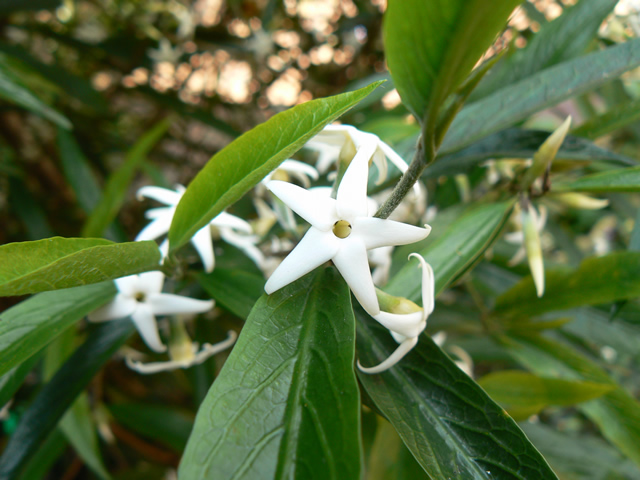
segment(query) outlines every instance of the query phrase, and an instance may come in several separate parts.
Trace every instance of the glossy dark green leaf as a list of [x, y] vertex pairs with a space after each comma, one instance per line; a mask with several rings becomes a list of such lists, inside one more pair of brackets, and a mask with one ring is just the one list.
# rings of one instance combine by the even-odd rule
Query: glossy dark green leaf
[[242, 135], [211, 158], [189, 185], [177, 208], [169, 233], [171, 250], [178, 248], [189, 241], [193, 235], [225, 209], [240, 198], [283, 161], [293, 154], [326, 125], [344, 113], [374, 90], [381, 82], [377, 82], [357, 91], [310, 101], [275, 115], [267, 121]]
[[63, 115], [45, 103], [32, 92], [21, 80], [19, 76], [15, 74], [10, 63], [7, 59], [6, 55], [0, 53], [0, 98], [13, 104], [15, 104], [47, 119], [59, 126], [66, 129], [72, 129], [71, 122]]
[[[394, 426], [410, 450], [431, 478], [490, 479], [552, 479], [556, 478], [544, 459], [530, 443], [514, 421], [470, 378], [455, 365], [433, 342], [428, 336], [423, 335], [415, 348], [394, 367], [378, 376], [359, 373], [359, 379], [378, 408]], [[386, 330], [358, 309], [357, 340], [359, 361], [365, 366], [375, 365], [395, 351], [397, 344]]]
[[[479, 258], [495, 239], [505, 222], [512, 207], [512, 201], [493, 204], [481, 205], [466, 212], [432, 243], [418, 251], [431, 265], [436, 273], [436, 293], [441, 291], [464, 272]], [[419, 301], [421, 288], [421, 273], [413, 261], [406, 264], [389, 282], [384, 290], [393, 295], [400, 295], [415, 301]]]
[[495, 310], [500, 315], [524, 316], [529, 317], [552, 311], [587, 305], [597, 305], [640, 296], [640, 252], [616, 252], [601, 257], [587, 258], [576, 270], [568, 269], [546, 269], [545, 274], [545, 292], [541, 299], [537, 297], [531, 276], [526, 278], [497, 298]]
[[588, 120], [573, 130], [573, 134], [592, 139], [594, 139], [623, 128], [639, 120], [640, 118], [640, 101], [630, 101], [614, 107], [602, 114]]
[[95, 309], [103, 305], [115, 295], [116, 289], [112, 282], [91, 285], [53, 292], [47, 292], [36, 295], [7, 310], [0, 315], [0, 375], [3, 375], [26, 360], [48, 344], [67, 328]]
[[640, 403], [621, 387], [617, 386], [607, 373], [596, 364], [567, 345], [540, 336], [530, 335], [530, 336], [504, 337], [500, 339], [513, 357], [526, 368], [539, 375], [591, 381], [610, 384], [616, 388], [598, 399], [580, 404], [576, 406], [599, 427], [603, 435], [621, 451], [640, 466]]
[[593, 382], [540, 377], [524, 371], [506, 370], [488, 374], [478, 380], [478, 384], [497, 402], [501, 404], [515, 420], [524, 420], [550, 405], [563, 406], [570, 406], [599, 397], [615, 388], [613, 385]]
[[228, 269], [216, 268], [213, 272], [208, 274], [202, 273], [197, 276], [198, 282], [211, 297], [216, 300], [217, 304], [222, 306], [241, 318], [246, 319], [256, 301], [264, 292], [264, 287], [265, 281], [263, 277], [252, 273], [237, 269]]
[[25, 464], [35, 453], [39, 446], [50, 433], [78, 395], [86, 386], [97, 372], [124, 343], [134, 331], [133, 323], [127, 319], [119, 321], [112, 321], [101, 325], [94, 330], [87, 339], [65, 363], [52, 379], [42, 389], [22, 417], [20, 423], [8, 443], [0, 459], [0, 479], [9, 480], [17, 478]]
[[640, 65], [640, 39], [635, 39], [627, 42], [568, 61], [544, 70], [503, 89], [480, 100], [467, 105], [454, 120], [442, 144], [441, 153], [449, 153], [467, 146], [488, 135], [508, 127], [536, 112], [566, 99], [588, 91]]
[[269, 296], [263, 295], [254, 307], [232, 352], [198, 412], [194, 428], [180, 465], [179, 476], [180, 480], [242, 478], [247, 480], [268, 478], [331, 479], [360, 479], [360, 399], [353, 368], [355, 331], [349, 289], [334, 268], [315, 271]]
[[552, 66], [571, 59], [583, 53], [589, 44], [596, 36], [599, 27], [616, 4], [618, 0], [582, 0], [573, 6], [565, 9], [561, 15], [552, 21], [542, 25], [537, 33], [530, 38], [524, 48], [518, 49], [498, 63], [489, 73], [472, 95], [472, 99], [478, 99]]
[[636, 168], [618, 169], [586, 176], [573, 181], [558, 182], [554, 182], [552, 187], [553, 191], [563, 192], [564, 191], [571, 191], [597, 193], [618, 192], [636, 192], [640, 191], [640, 167], [634, 167]]
[[193, 417], [186, 413], [170, 406], [132, 403], [120, 403], [109, 406], [109, 410], [116, 420], [126, 428], [134, 431], [146, 437], [155, 442], [160, 442], [172, 448], [178, 452], [182, 452], [186, 445], [193, 426]]
[[167, 118], [159, 122], [142, 136], [127, 153], [124, 163], [114, 172], [110, 175], [104, 188], [103, 194], [98, 204], [93, 210], [84, 227], [82, 233], [82, 237], [100, 237], [115, 218], [125, 200], [127, 191], [136, 173], [150, 151], [165, 134], [170, 124], [171, 119]]
[[509, 15], [520, 2], [519, 0], [498, 0], [491, 2], [479, 0], [452, 0], [429, 2], [418, 0], [390, 0], [385, 15], [383, 29], [386, 59], [396, 87], [405, 105], [420, 121], [433, 122], [443, 102], [460, 84], [506, 24]]
[[96, 283], [146, 271], [158, 269], [161, 256], [156, 243], [151, 241], [139, 242], [115, 243], [101, 239], [88, 239], [56, 237], [37, 241], [13, 243], [0, 246], [0, 296], [21, 295]]
[[640, 480], [640, 471], [632, 462], [625, 458], [607, 443], [594, 435], [589, 435], [584, 432], [574, 433], [561, 433], [541, 423], [531, 423], [527, 422], [520, 425], [529, 438], [539, 449], [554, 469], [565, 478], [578, 478], [582, 480]]

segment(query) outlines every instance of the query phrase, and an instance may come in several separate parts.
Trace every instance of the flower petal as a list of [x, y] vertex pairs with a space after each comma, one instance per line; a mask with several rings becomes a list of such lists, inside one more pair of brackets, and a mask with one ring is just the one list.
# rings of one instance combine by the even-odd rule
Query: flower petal
[[370, 145], [366, 144], [361, 146], [352, 160], [343, 177], [338, 187], [336, 198], [336, 209], [339, 219], [344, 219], [350, 221], [356, 217], [361, 216], [366, 216], [368, 212], [367, 187], [368, 177], [368, 163], [372, 156], [375, 150], [375, 145]]
[[140, 291], [140, 280], [139, 275], [128, 275], [130, 276], [121, 277], [114, 280], [115, 285], [119, 292], [123, 294], [128, 296], [133, 297]]
[[139, 189], [137, 193], [137, 198], [141, 200], [146, 197], [167, 205], [177, 205], [181, 198], [183, 194], [165, 188], [154, 186], [146, 186]]
[[295, 212], [314, 227], [323, 231], [329, 231], [338, 219], [336, 213], [336, 200], [312, 192], [290, 183], [279, 181], [270, 181], [267, 185], [268, 189]]
[[333, 258], [338, 251], [339, 245], [339, 239], [330, 232], [323, 232], [313, 227], [311, 227], [295, 248], [291, 252], [276, 269], [268, 280], [265, 285], [265, 293], [270, 294], [276, 291], [301, 277], [327, 261]]
[[178, 314], [201, 313], [211, 310], [215, 304], [213, 300], [201, 300], [168, 293], [158, 293], [149, 295], [146, 303], [150, 306], [151, 312], [155, 315], [169, 315]]
[[127, 317], [133, 313], [137, 306], [136, 300], [130, 296], [126, 295], [120, 293], [110, 302], [87, 315], [89, 320], [95, 322], [99, 322], [116, 319]]
[[379, 314], [380, 310], [371, 273], [369, 267], [367, 253], [364, 244], [356, 238], [352, 239], [352, 235], [340, 241], [340, 246], [339, 250], [333, 259], [334, 263], [361, 305], [372, 316]]
[[426, 326], [425, 318], [426, 317], [423, 311], [414, 312], [409, 314], [394, 314], [382, 311], [377, 315], [373, 316], [373, 318], [386, 328], [407, 338], [417, 337], [422, 332]]
[[250, 224], [244, 220], [236, 216], [230, 214], [226, 212], [222, 212], [214, 218], [209, 224], [218, 227], [227, 227], [235, 229], [249, 234], [253, 233], [253, 231]]
[[156, 352], [162, 352], [166, 351], [166, 347], [162, 342], [159, 335], [157, 323], [151, 308], [149, 304], [140, 303], [135, 311], [131, 316], [133, 322], [146, 345]]
[[431, 227], [427, 225], [423, 228], [391, 220], [371, 217], [357, 217], [352, 225], [353, 228], [352, 235], [357, 235], [365, 244], [367, 249], [378, 248], [384, 246], [393, 246], [409, 244], [419, 241], [427, 237], [431, 230]]
[[426, 262], [422, 256], [416, 253], [411, 253], [408, 258], [417, 258], [420, 263], [420, 267], [422, 268], [422, 299], [425, 316], [425, 320], [433, 312], [435, 304], [435, 279], [433, 269], [430, 264]]
[[162, 290], [165, 278], [165, 275], [160, 271], [150, 271], [138, 275], [139, 280], [139, 284], [138, 286], [139, 292], [142, 292], [148, 295], [151, 294], [160, 293]]
[[357, 365], [360, 370], [364, 373], [371, 374], [384, 372], [396, 364], [410, 351], [414, 348], [419, 338], [415, 337], [413, 338], [409, 338], [402, 342], [392, 354], [388, 358], [378, 365], [373, 367], [363, 367], [358, 360]]
[[170, 215], [166, 215], [158, 217], [141, 230], [136, 237], [134, 241], [139, 241], [152, 240], [156, 239], [161, 236], [165, 235], [169, 230], [172, 221], [173, 215], [173, 211]]
[[198, 253], [201, 259], [206, 272], [209, 273], [213, 271], [215, 264], [215, 259], [210, 226], [206, 224], [206, 226], [196, 232], [196, 233], [191, 239], [192, 244]]

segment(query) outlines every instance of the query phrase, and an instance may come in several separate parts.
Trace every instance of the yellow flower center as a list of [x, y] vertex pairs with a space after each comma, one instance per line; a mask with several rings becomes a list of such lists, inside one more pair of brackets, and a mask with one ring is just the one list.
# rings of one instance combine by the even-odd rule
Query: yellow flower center
[[137, 293], [136, 293], [135, 297], [134, 297], [136, 301], [140, 302], [144, 302], [146, 297], [145, 298], [145, 294], [143, 292], [139, 292]]
[[346, 238], [350, 235], [352, 228], [348, 221], [343, 220], [339, 220], [334, 224], [333, 228], [333, 232], [337, 237], [342, 238]]

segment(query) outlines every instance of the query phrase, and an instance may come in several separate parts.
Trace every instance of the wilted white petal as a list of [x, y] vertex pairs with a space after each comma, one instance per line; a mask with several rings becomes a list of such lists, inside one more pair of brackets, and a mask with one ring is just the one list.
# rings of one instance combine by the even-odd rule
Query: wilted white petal
[[236, 216], [230, 214], [226, 212], [222, 212], [212, 220], [209, 224], [219, 227], [227, 227], [235, 229], [249, 234], [253, 232], [250, 224], [244, 220]]
[[196, 232], [196, 234], [192, 237], [191, 242], [201, 258], [205, 270], [208, 274], [213, 271], [215, 264], [215, 259], [212, 240], [210, 227], [207, 225]]
[[183, 193], [174, 191], [160, 187], [154, 186], [146, 186], [139, 189], [137, 193], [137, 197], [140, 201], [145, 197], [169, 205], [177, 205], [181, 198]]
[[137, 303], [135, 299], [127, 295], [121, 294], [117, 294], [115, 298], [110, 302], [94, 311], [88, 315], [88, 320], [95, 322], [99, 322], [121, 318], [127, 317], [133, 313], [137, 307]]
[[286, 182], [278, 181], [272, 181], [267, 184], [267, 188], [295, 212], [312, 225], [320, 230], [327, 231], [331, 229], [336, 220], [336, 200], [329, 198], [324, 198], [300, 187]]
[[414, 348], [419, 338], [415, 337], [413, 338], [409, 338], [403, 341], [391, 355], [384, 361], [378, 365], [373, 367], [363, 367], [358, 360], [357, 364], [358, 368], [363, 372], [369, 374], [381, 373], [389, 369], [397, 363], [410, 351]]
[[353, 293], [361, 305], [370, 315], [374, 316], [381, 312], [380, 310], [375, 289], [371, 275], [365, 246], [361, 241], [351, 235], [350, 237], [341, 240], [340, 248], [333, 259], [335, 265], [351, 289]]
[[368, 212], [367, 188], [368, 174], [368, 163], [372, 155], [375, 150], [375, 146], [363, 145], [357, 152], [346, 171], [339, 185], [336, 198], [337, 202], [336, 207], [337, 215], [341, 218], [350, 219], [360, 216], [366, 216]]
[[151, 311], [154, 315], [165, 315], [195, 313], [202, 313], [211, 310], [214, 305], [214, 300], [200, 300], [173, 294], [165, 293], [157, 293], [148, 296], [147, 302], [150, 307]]
[[403, 245], [413, 243], [426, 238], [431, 231], [431, 227], [427, 225], [423, 228], [391, 220], [372, 217], [357, 217], [353, 223], [353, 233], [363, 240], [367, 249], [378, 248], [384, 246], [392, 246]]
[[265, 291], [268, 295], [274, 292], [303, 276], [332, 258], [337, 253], [339, 246], [339, 239], [330, 232], [323, 232], [313, 227], [311, 227], [295, 248], [283, 261], [276, 269], [265, 284]]
[[133, 322], [146, 345], [153, 350], [157, 352], [162, 352], [166, 351], [166, 347], [162, 342], [159, 335], [156, 319], [151, 309], [150, 305], [139, 303], [138, 306], [131, 316]]

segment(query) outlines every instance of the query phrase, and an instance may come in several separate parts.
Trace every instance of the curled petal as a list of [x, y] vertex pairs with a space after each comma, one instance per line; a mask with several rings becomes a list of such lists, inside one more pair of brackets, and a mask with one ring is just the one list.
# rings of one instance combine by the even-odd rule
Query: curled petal
[[268, 280], [265, 285], [265, 293], [270, 294], [276, 291], [301, 277], [327, 261], [332, 259], [338, 250], [339, 246], [339, 239], [330, 232], [323, 232], [312, 226], [298, 244], [276, 269]]
[[213, 271], [215, 264], [215, 259], [210, 227], [207, 225], [196, 232], [196, 234], [192, 237], [191, 242], [198, 253], [201, 259], [206, 272], [209, 273]]
[[373, 318], [386, 328], [407, 338], [417, 337], [422, 332], [426, 326], [426, 314], [422, 311], [415, 312], [408, 314], [394, 314], [382, 311], [377, 315], [373, 316]]
[[336, 215], [336, 200], [324, 197], [287, 182], [277, 181], [270, 181], [267, 185], [268, 189], [290, 208], [313, 226], [324, 231], [329, 231], [338, 219]]
[[370, 270], [365, 246], [361, 241], [351, 236], [341, 241], [340, 248], [333, 259], [335, 265], [347, 283], [360, 304], [370, 315], [374, 316], [380, 313], [380, 309], [372, 277]]
[[150, 306], [146, 304], [139, 303], [137, 308], [131, 316], [133, 322], [146, 345], [156, 352], [162, 352], [166, 351], [166, 347], [162, 342], [159, 335], [157, 323], [154, 315]]
[[148, 296], [147, 302], [153, 314], [158, 315], [189, 314], [202, 313], [211, 310], [214, 305], [214, 300], [200, 300], [173, 294], [165, 293], [159, 293]]
[[363, 367], [358, 360], [357, 365], [360, 370], [364, 373], [371, 374], [380, 373], [386, 371], [397, 363], [410, 351], [417, 345], [418, 338], [416, 337], [405, 339], [389, 357], [377, 366], [371, 367]]
[[283, 162], [278, 168], [284, 170], [296, 178], [308, 189], [310, 185], [309, 178], [316, 180], [319, 178], [318, 171], [313, 167], [303, 162], [290, 159]]
[[129, 316], [134, 312], [137, 306], [136, 300], [130, 296], [120, 293], [110, 302], [94, 311], [88, 315], [88, 319], [93, 322], [99, 322], [122, 318]]
[[433, 270], [430, 264], [426, 262], [422, 256], [416, 253], [411, 253], [408, 258], [417, 258], [422, 269], [422, 299], [425, 317], [425, 320], [433, 312], [435, 304], [435, 279]]
[[427, 225], [423, 228], [391, 220], [372, 217], [357, 217], [353, 223], [353, 234], [358, 236], [365, 244], [367, 249], [372, 249], [384, 246], [393, 246], [409, 244], [419, 241], [427, 237], [431, 231], [431, 227]]
[[167, 205], [177, 205], [182, 196], [182, 193], [155, 186], [146, 186], [138, 189], [137, 196], [138, 200], [141, 200], [146, 197]]

